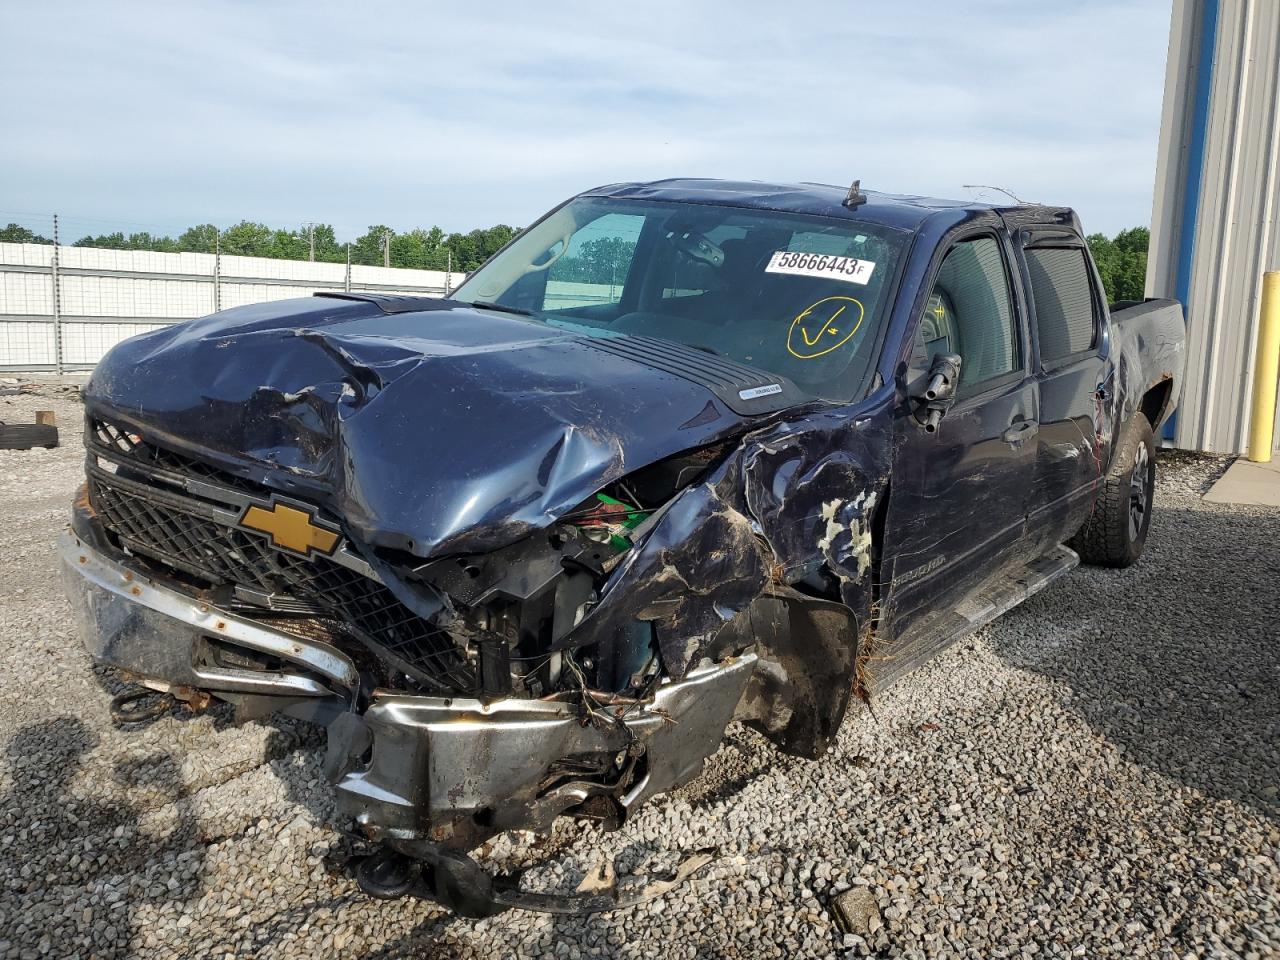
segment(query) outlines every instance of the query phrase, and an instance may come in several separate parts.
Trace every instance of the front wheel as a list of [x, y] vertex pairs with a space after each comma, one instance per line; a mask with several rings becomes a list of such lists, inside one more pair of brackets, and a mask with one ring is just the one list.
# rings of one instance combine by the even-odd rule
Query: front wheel
[[1141, 556], [1150, 525], [1154, 493], [1155, 467], [1155, 446], [1151, 425], [1143, 414], [1139, 413], [1125, 426], [1116, 450], [1112, 468], [1099, 492], [1090, 516], [1068, 544], [1079, 553], [1084, 563], [1121, 568], [1131, 565]]

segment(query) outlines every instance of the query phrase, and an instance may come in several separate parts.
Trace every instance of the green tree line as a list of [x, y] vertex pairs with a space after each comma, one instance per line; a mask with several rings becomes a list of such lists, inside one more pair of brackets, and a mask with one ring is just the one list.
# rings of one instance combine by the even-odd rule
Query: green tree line
[[[1098, 269], [1109, 302], [1143, 299], [1150, 233], [1147, 227], [1137, 227], [1122, 231], [1111, 239], [1100, 233], [1088, 236], [1087, 240]], [[575, 254], [563, 257], [551, 269], [552, 279], [596, 283], [623, 282], [635, 243], [618, 237], [610, 237], [586, 241]]]
[[[350, 245], [353, 264], [382, 265], [384, 237], [389, 237], [391, 266], [443, 270], [452, 262], [452, 268], [466, 273], [476, 268], [514, 236], [516, 229], [506, 225], [449, 234], [437, 227], [397, 233], [382, 225], [373, 225]], [[1087, 238], [1110, 302], [1143, 298], [1150, 231], [1144, 226], [1120, 231], [1113, 239], [1097, 232]], [[288, 230], [274, 229], [260, 223], [241, 221], [221, 233], [221, 251], [226, 254], [300, 260], [309, 259], [310, 241], [308, 229]], [[188, 228], [176, 238], [141, 232], [127, 235], [121, 232], [80, 238], [73, 245], [166, 252], [213, 252], [218, 229], [210, 223]], [[572, 260], [581, 262], [558, 264], [558, 279], [576, 279], [606, 275], [603, 264], [618, 260], [617, 239], [608, 242], [592, 241]], [[337, 239], [331, 225], [317, 223], [314, 228], [315, 260], [329, 262], [345, 262], [346, 248]], [[12, 222], [0, 230], [0, 242], [51, 243], [50, 239]]]
[[634, 255], [636, 242], [619, 237], [601, 237], [584, 242], [576, 253], [563, 256], [551, 266], [548, 276], [550, 280], [589, 283], [623, 283]]
[[[314, 260], [325, 262], [346, 262], [347, 246], [339, 242], [331, 225], [321, 224], [295, 230], [280, 229], [245, 220], [219, 232], [214, 224], [203, 224], [190, 227], [175, 238], [143, 232], [127, 234], [119, 231], [95, 236], [89, 234], [73, 242], [74, 246], [165, 252], [213, 253], [217, 243], [223, 254], [297, 260], [309, 260], [312, 240], [315, 246]], [[385, 243], [389, 244], [389, 260], [392, 267], [444, 270], [448, 267], [461, 272], [473, 271], [514, 236], [516, 228], [502, 224], [488, 228], [447, 234], [438, 226], [399, 233], [383, 225], [371, 225], [366, 233], [349, 244], [352, 264], [383, 265]], [[52, 240], [14, 222], [0, 229], [0, 242], [38, 243], [49, 244]]]
[[1148, 227], [1135, 227], [1120, 232], [1112, 239], [1100, 233], [1089, 235], [1087, 241], [1101, 277], [1109, 302], [1143, 299], [1150, 235]]

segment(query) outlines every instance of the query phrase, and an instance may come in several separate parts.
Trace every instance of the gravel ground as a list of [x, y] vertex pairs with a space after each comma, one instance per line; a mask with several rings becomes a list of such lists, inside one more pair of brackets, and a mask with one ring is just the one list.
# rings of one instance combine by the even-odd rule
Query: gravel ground
[[[0, 957], [498, 957], [535, 955], [688, 958], [871, 955], [914, 957], [1266, 957], [1280, 955], [1280, 679], [1276, 619], [1280, 601], [1280, 511], [1207, 505], [1200, 496], [1226, 464], [1220, 460], [1164, 455], [1154, 527], [1143, 562], [1127, 572], [1079, 570], [886, 693], [874, 712], [848, 721], [832, 754], [820, 763], [784, 758], [753, 733], [734, 727], [702, 778], [645, 809], [618, 833], [566, 824], [549, 839], [502, 838], [490, 853], [497, 863], [540, 862], [539, 882], [571, 888], [603, 852], [619, 857], [619, 872], [661, 870], [695, 847], [717, 846], [721, 858], [685, 886], [649, 905], [581, 920], [511, 912], [485, 921], [460, 920], [425, 902], [372, 902], [334, 867], [341, 845], [324, 825], [332, 810], [317, 758], [323, 735], [304, 725], [228, 725], [225, 715], [169, 716], [138, 732], [115, 730], [106, 711], [115, 679], [90, 667], [70, 624], [51, 547], [82, 469], [78, 404], [49, 388], [41, 396], [0, 397], [0, 420], [29, 421], [35, 409], [56, 409], [65, 445], [56, 451], [0, 452], [0, 650]], [[841, 934], [832, 917], [832, 898], [847, 892], [859, 905], [861, 934]]]

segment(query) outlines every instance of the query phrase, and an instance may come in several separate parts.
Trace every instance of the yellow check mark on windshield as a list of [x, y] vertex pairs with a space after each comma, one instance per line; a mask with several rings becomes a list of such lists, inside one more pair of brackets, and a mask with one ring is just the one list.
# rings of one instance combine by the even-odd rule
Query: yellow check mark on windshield
[[[827, 321], [827, 325], [811, 340], [802, 324], [799, 328], [803, 339], [806, 345], [811, 347], [816, 345], [825, 334], [838, 335], [838, 329], [829, 325], [835, 321], [845, 310], [847, 306], [841, 306], [831, 318]], [[801, 315], [801, 319], [809, 313], [812, 308]]]
[[[801, 311], [789, 324], [787, 336], [787, 351], [797, 359], [811, 359], [825, 355], [847, 343], [858, 333], [866, 312], [861, 302], [855, 298], [844, 296], [831, 296], [820, 300]], [[804, 324], [832, 309], [831, 316], [823, 318], [820, 327], [811, 335]], [[836, 322], [851, 305], [856, 308], [847, 322], [843, 322], [837, 327]], [[796, 338], [797, 330], [801, 336]]]

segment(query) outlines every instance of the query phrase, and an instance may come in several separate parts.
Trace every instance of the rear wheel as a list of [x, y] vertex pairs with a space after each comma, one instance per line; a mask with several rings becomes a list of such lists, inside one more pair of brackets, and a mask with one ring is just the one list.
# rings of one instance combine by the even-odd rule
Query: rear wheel
[[1084, 563], [1121, 568], [1133, 564], [1142, 554], [1150, 525], [1154, 493], [1155, 467], [1155, 449], [1152, 428], [1145, 416], [1139, 413], [1124, 427], [1116, 450], [1112, 468], [1099, 492], [1090, 516], [1067, 545], [1079, 552]]

